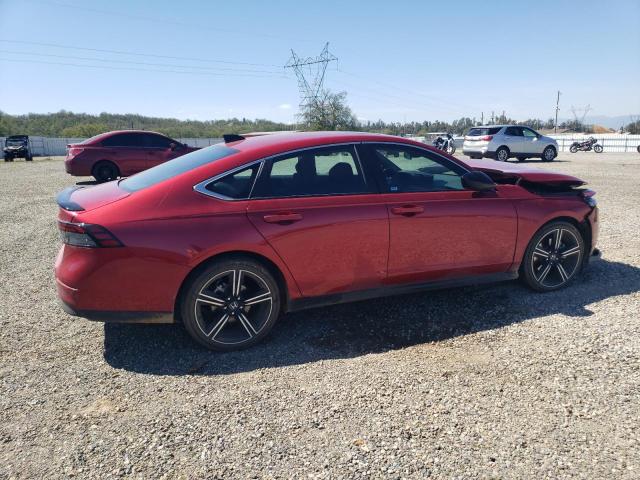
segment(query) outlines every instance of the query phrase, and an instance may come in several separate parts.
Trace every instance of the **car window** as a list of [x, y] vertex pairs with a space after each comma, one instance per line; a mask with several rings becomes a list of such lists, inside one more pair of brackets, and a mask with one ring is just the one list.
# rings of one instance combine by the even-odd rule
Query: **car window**
[[418, 192], [464, 190], [461, 178], [466, 171], [454, 163], [425, 150], [416, 148], [392, 145], [377, 145], [368, 147], [370, 155], [377, 164], [383, 179], [383, 187], [384, 191], [395, 193], [410, 192]]
[[102, 143], [103, 146], [114, 147], [145, 147], [145, 141], [144, 134], [138, 133], [123, 133], [111, 136], [103, 140]]
[[244, 199], [248, 198], [259, 170], [259, 163], [229, 174], [213, 181], [205, 186], [206, 190], [224, 198], [235, 199]]
[[522, 128], [523, 136], [526, 137], [530, 137], [537, 138], [537, 134], [533, 131], [530, 129], [526, 128]]
[[505, 130], [505, 135], [516, 136], [522, 136], [522, 129], [519, 127], [507, 127]]
[[166, 149], [170, 148], [171, 143], [177, 143], [174, 141], [166, 137], [159, 135], [151, 134], [147, 134], [149, 135], [145, 135], [146, 139], [146, 146], [152, 148], [157, 148]]
[[485, 127], [481, 127], [477, 128], [474, 128], [470, 129], [467, 135], [470, 136], [480, 136], [495, 135], [500, 131], [501, 127], [493, 127], [489, 128]]
[[154, 185], [181, 174], [201, 166], [229, 156], [239, 151], [222, 144], [217, 144], [210, 147], [204, 148], [163, 163], [127, 178], [119, 182], [119, 187], [128, 192], [135, 192]]
[[251, 198], [264, 198], [279, 197], [366, 193], [370, 191], [365, 180], [353, 146], [340, 146], [311, 149], [282, 156], [267, 163]]

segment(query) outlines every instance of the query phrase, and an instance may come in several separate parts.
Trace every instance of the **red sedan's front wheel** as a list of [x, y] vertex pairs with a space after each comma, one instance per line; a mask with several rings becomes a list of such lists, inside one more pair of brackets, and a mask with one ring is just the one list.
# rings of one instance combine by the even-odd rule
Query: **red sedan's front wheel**
[[268, 270], [258, 263], [248, 259], [239, 258], [219, 261], [212, 264], [200, 272], [190, 283], [183, 298], [181, 309], [182, 319], [187, 330], [194, 339], [209, 349], [225, 351], [240, 349], [256, 344], [267, 335], [277, 320], [280, 310], [280, 294], [278, 284]]
[[583, 238], [577, 228], [568, 222], [556, 221], [548, 224], [539, 230], [530, 241], [524, 256], [522, 266], [523, 280], [531, 288], [542, 292], [556, 290], [562, 288], [572, 281], [581, 268], [584, 256], [585, 246]]

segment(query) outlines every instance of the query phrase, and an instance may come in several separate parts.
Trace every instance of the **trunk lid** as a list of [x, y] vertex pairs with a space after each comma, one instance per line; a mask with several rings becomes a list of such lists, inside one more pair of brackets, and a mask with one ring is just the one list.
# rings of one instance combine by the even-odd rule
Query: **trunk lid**
[[538, 168], [510, 163], [487, 160], [475, 160], [465, 159], [464, 163], [474, 170], [479, 170], [485, 172], [495, 180], [506, 179], [511, 179], [540, 184], [556, 186], [577, 187], [587, 183], [576, 177], [561, 173], [544, 170]]
[[62, 191], [57, 195], [56, 200], [61, 209], [72, 212], [88, 211], [114, 202], [127, 197], [131, 194], [119, 188], [117, 180], [110, 182], [94, 186], [76, 186], [70, 187]]

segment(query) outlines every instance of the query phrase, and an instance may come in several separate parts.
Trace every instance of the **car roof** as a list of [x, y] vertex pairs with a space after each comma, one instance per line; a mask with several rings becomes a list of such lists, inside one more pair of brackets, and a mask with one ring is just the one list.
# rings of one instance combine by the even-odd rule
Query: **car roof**
[[372, 133], [343, 131], [318, 131], [316, 132], [288, 132], [248, 137], [242, 140], [225, 143], [229, 146], [242, 152], [259, 150], [265, 153], [271, 152], [276, 153], [309, 147], [344, 143], [365, 142], [388, 142], [403, 143], [423, 147], [427, 145], [406, 138], [389, 135]]

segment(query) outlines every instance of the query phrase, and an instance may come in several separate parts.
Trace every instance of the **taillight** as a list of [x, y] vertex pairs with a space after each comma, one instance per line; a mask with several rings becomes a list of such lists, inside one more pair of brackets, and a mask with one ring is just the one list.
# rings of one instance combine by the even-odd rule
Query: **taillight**
[[593, 208], [597, 206], [597, 202], [595, 198], [596, 191], [586, 189], [588, 190], [582, 190], [582, 197], [585, 202], [586, 203], [591, 207]]
[[79, 147], [72, 147], [68, 149], [67, 155], [67, 159], [69, 159], [73, 158], [83, 152], [84, 149]]
[[59, 221], [58, 224], [62, 241], [66, 244], [80, 247], [93, 248], [105, 248], [122, 247], [123, 245], [114, 235], [105, 228], [99, 225], [82, 223], [72, 223]]
[[482, 141], [491, 141], [493, 138], [493, 136], [491, 135], [486, 135], [481, 138]]

